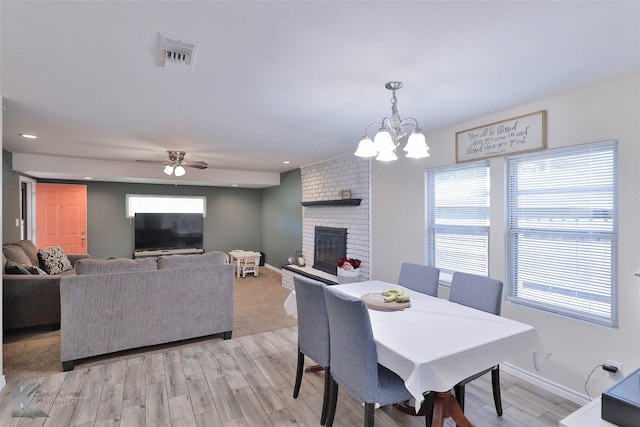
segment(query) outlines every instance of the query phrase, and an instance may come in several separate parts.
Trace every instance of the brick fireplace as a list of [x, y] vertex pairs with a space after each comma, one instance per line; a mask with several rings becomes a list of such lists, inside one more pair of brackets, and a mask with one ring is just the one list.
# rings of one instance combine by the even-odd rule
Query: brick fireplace
[[[340, 199], [343, 191], [350, 190], [351, 197], [362, 199], [359, 206], [311, 206], [303, 207], [303, 233], [302, 250], [307, 266], [316, 266], [316, 227], [326, 227], [346, 230], [346, 257], [359, 259], [362, 263], [360, 269], [360, 279], [369, 280], [369, 244], [370, 238], [369, 225], [370, 221], [369, 214], [369, 160], [350, 155], [346, 155], [308, 166], [301, 167], [302, 193], [302, 201], [326, 201]], [[293, 289], [293, 273], [283, 271], [283, 286]], [[323, 275], [330, 274], [337, 280], [336, 276], [337, 261], [336, 257], [331, 274], [319, 269]]]

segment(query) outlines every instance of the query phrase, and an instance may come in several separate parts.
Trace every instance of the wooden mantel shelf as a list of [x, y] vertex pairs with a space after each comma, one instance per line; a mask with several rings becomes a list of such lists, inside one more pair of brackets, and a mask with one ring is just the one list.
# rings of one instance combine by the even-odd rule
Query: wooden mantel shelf
[[302, 206], [308, 207], [313, 206], [359, 206], [362, 200], [363, 199], [355, 199], [350, 199], [325, 200], [313, 201], [306, 201], [300, 202]]

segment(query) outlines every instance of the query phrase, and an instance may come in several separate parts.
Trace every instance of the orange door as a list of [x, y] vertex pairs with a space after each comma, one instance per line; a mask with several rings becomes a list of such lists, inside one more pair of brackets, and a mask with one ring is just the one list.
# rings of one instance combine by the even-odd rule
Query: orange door
[[85, 185], [62, 184], [38, 184], [36, 186], [36, 244], [38, 248], [45, 248], [55, 246], [61, 246], [66, 254], [82, 254], [87, 253], [87, 222], [86, 213], [87, 189]]

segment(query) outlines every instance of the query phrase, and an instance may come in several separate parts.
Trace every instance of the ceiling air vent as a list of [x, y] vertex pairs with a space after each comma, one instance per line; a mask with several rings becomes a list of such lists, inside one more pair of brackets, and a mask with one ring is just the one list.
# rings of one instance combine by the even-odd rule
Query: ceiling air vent
[[177, 71], [189, 74], [193, 74], [194, 69], [199, 47], [199, 43], [189, 42], [175, 37], [164, 35], [158, 32], [158, 47], [157, 51], [158, 55], [158, 66], [171, 70]]

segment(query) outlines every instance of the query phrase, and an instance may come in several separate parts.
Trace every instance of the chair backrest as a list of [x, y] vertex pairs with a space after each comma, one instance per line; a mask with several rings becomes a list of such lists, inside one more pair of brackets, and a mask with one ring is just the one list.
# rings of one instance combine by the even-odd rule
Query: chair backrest
[[358, 298], [352, 297], [328, 286], [324, 289], [329, 320], [331, 354], [330, 359], [331, 373], [334, 380], [355, 398], [363, 402], [376, 402], [378, 390], [378, 374], [377, 353], [372, 331], [368, 310], [365, 302]]
[[459, 272], [454, 272], [451, 284], [449, 300], [458, 303], [500, 316], [501, 310], [503, 283], [498, 280], [483, 276]]
[[410, 289], [432, 296], [437, 296], [440, 270], [434, 267], [416, 264], [406, 263], [402, 263], [398, 284]]
[[256, 256], [248, 256], [244, 258], [243, 262], [243, 266], [246, 268], [252, 268], [258, 265], [260, 257]]
[[301, 352], [311, 358], [318, 364], [327, 367], [330, 361], [329, 328], [328, 318], [324, 292], [325, 284], [302, 276], [294, 275], [294, 283], [297, 308], [298, 326], [298, 346]]

